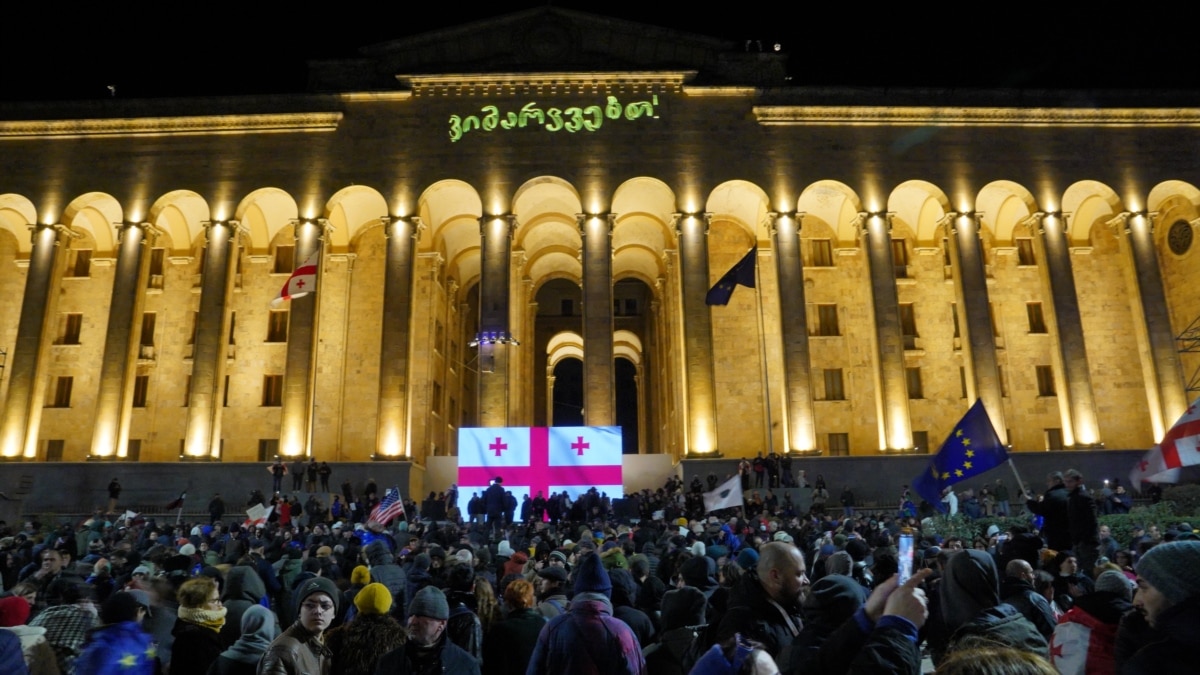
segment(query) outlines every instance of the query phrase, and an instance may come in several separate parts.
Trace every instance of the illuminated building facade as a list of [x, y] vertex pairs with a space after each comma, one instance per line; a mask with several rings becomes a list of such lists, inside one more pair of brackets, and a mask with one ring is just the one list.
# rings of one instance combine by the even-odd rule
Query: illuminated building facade
[[[1148, 447], [1184, 411], [1200, 357], [1186, 350], [1200, 299], [1188, 281], [1200, 273], [1194, 224], [1200, 216], [1200, 175], [1190, 149], [1200, 145], [1200, 104], [1190, 101], [1093, 96], [1096, 107], [1074, 107], [1051, 94], [810, 90], [786, 85], [783, 54], [557, 9], [547, 8], [367, 48], [358, 60], [313, 64], [313, 94], [286, 97], [13, 105], [0, 110], [0, 345], [7, 352], [0, 388], [0, 457], [32, 461], [102, 459], [255, 461], [279, 453], [350, 461], [454, 454], [458, 426], [624, 425], [632, 452], [737, 457], [771, 449], [836, 456], [928, 451], [979, 396], [1014, 450]], [[738, 288], [728, 306], [709, 308], [704, 293], [752, 247], [757, 247], [757, 289]], [[316, 253], [319, 291], [277, 309], [269, 304], [296, 265]], [[581, 390], [581, 406], [563, 392]]]

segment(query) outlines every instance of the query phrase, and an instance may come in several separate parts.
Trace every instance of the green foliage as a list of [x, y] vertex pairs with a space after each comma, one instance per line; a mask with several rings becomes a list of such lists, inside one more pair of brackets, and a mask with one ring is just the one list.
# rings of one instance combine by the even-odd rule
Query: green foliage
[[1163, 503], [1170, 502], [1173, 506], [1174, 514], [1179, 517], [1189, 519], [1200, 513], [1200, 485], [1191, 484], [1173, 486], [1165, 488], [1163, 492]]
[[1175, 514], [1171, 504], [1164, 501], [1154, 505], [1136, 506], [1127, 514], [1103, 515], [1099, 517], [1099, 524], [1109, 526], [1115, 541], [1122, 547], [1127, 546], [1133, 536], [1132, 532], [1135, 525], [1148, 530], [1153, 525], [1157, 525], [1161, 533], [1180, 520]]

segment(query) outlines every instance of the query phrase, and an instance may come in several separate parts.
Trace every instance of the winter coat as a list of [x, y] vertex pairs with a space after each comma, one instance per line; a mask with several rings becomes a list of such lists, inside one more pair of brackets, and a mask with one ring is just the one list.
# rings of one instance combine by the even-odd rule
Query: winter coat
[[1049, 660], [1049, 649], [1047, 640], [1037, 630], [1016, 608], [1007, 604], [1001, 604], [978, 615], [971, 621], [958, 627], [950, 638], [949, 651], [953, 651], [957, 643], [968, 637], [978, 637], [1004, 645], [1015, 647], [1019, 650], [1034, 653]]
[[259, 605], [266, 592], [266, 587], [259, 575], [252, 567], [238, 565], [230, 569], [226, 576], [223, 597], [223, 605], [227, 611], [225, 623], [220, 632], [221, 641], [227, 645], [232, 644], [240, 636], [242, 616], [250, 606]]
[[483, 672], [487, 675], [521, 675], [525, 673], [541, 630], [547, 625], [547, 620], [535, 609], [513, 610], [507, 617], [493, 624], [484, 641], [483, 650]]
[[9, 631], [19, 638], [24, 659], [31, 675], [59, 675], [60, 671], [55, 653], [45, 638], [46, 628], [21, 625], [0, 629]]
[[1048, 548], [1057, 551], [1069, 550], [1071, 543], [1071, 535], [1069, 527], [1068, 502], [1068, 492], [1064, 484], [1060, 483], [1048, 489], [1044, 494], [1041, 502], [1030, 500], [1026, 504], [1029, 511], [1043, 517], [1042, 535], [1046, 542]]
[[1014, 607], [1033, 624], [1042, 635], [1047, 638], [1054, 633], [1056, 624], [1053, 611], [1045, 597], [1038, 593], [1032, 585], [1024, 580], [1011, 577], [1006, 577], [1001, 588], [1001, 595], [1003, 600]]
[[287, 629], [274, 641], [264, 654], [258, 670], [258, 675], [331, 675], [332, 655], [329, 649], [298, 622]]
[[[432, 672], [443, 673], [450, 675], [480, 675], [479, 663], [467, 653], [444, 637], [436, 647], [440, 669], [433, 668]], [[418, 670], [413, 661], [416, 655], [421, 649], [415, 642], [409, 641], [405, 645], [386, 654], [380, 660], [375, 672], [376, 675], [418, 675], [429, 670]]]
[[333, 675], [372, 675], [375, 671], [379, 661], [385, 654], [405, 644], [406, 633], [402, 625], [390, 616], [371, 614], [359, 614], [348, 623], [331, 631], [326, 635], [325, 644], [333, 654]]
[[207, 627], [178, 618], [172, 632], [174, 639], [170, 669], [171, 675], [204, 675], [211, 665], [228, 645], [222, 642], [220, 633]]
[[1130, 601], [1108, 592], [1095, 592], [1080, 597], [1075, 606], [1062, 617], [1050, 640], [1051, 662], [1062, 675], [1112, 675], [1116, 673], [1115, 649], [1116, 635], [1121, 616], [1132, 608]]
[[613, 617], [611, 603], [606, 596], [595, 593], [579, 593], [572, 601], [567, 613], [554, 618], [541, 631], [527, 670], [528, 675], [555, 675], [569, 672], [573, 675], [640, 675], [646, 672], [646, 665], [637, 638], [626, 624]]
[[20, 643], [20, 639], [10, 632], [0, 631], [0, 672], [13, 675], [30, 675], [24, 660]]
[[1200, 644], [1200, 597], [1192, 597], [1161, 612], [1156, 621], [1155, 628], [1163, 637], [1139, 649], [1123, 666], [1120, 672], [1124, 675], [1164, 675], [1168, 673], [1196, 672], [1195, 645]]
[[98, 627], [89, 633], [89, 640], [79, 657], [75, 661], [75, 672], [81, 675], [154, 675], [157, 671], [157, 660], [151, 637], [133, 620]]
[[447, 600], [450, 608], [449, 617], [446, 627], [446, 633], [450, 641], [468, 653], [478, 661], [482, 661], [483, 637], [482, 622], [474, 610], [475, 601], [472, 593], [452, 592], [447, 593]]
[[799, 607], [783, 607], [787, 614], [786, 620], [776, 604], [771, 602], [755, 571], [750, 569], [734, 587], [730, 596], [728, 608], [720, 623], [716, 634], [718, 643], [738, 633], [744, 637], [761, 642], [783, 672], [788, 672], [792, 645], [803, 626]]
[[393, 555], [384, 542], [376, 541], [367, 546], [365, 550], [370, 566], [371, 581], [384, 585], [392, 595], [393, 601], [389, 615], [401, 623], [405, 622], [408, 599], [414, 596], [409, 595], [409, 583], [404, 570], [396, 563]]

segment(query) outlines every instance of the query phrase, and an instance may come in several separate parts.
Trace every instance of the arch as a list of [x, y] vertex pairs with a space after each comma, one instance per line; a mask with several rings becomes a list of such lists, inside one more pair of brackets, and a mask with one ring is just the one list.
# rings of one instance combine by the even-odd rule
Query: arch
[[742, 180], [731, 180], [721, 184], [712, 190], [705, 204], [705, 209], [711, 216], [712, 220], [726, 220], [737, 224], [747, 231], [753, 242], [770, 238], [765, 226], [770, 205], [766, 192], [755, 184]]
[[247, 195], [239, 204], [235, 212], [235, 217], [249, 234], [246, 245], [252, 252], [261, 253], [266, 251], [278, 233], [299, 218], [298, 206], [294, 198], [288, 193], [278, 188], [269, 187], [256, 190]]
[[150, 222], [170, 237], [171, 250], [173, 254], [184, 255], [189, 248], [191, 243], [202, 231], [204, 222], [210, 220], [210, 209], [208, 203], [198, 194], [189, 190], [176, 190], [163, 195], [154, 202], [148, 215]]
[[123, 220], [123, 210], [115, 198], [105, 193], [91, 192], [80, 196], [70, 202], [64, 210], [62, 222], [73, 229], [77, 228], [88, 233], [94, 241], [96, 253], [110, 253], [114, 251], [115, 244], [114, 227]]
[[[466, 221], [474, 223], [474, 231], [477, 247], [479, 235], [479, 220], [483, 215], [482, 201], [477, 190], [465, 182], [454, 179], [447, 179], [435, 183], [424, 190], [418, 199], [417, 206], [417, 213], [426, 227], [421, 238], [421, 248], [436, 247], [445, 236], [444, 229]], [[449, 256], [456, 255], [458, 248], [446, 247], [445, 253]]]
[[624, 358], [628, 360], [636, 366], [640, 367], [642, 362], [643, 350], [642, 342], [633, 332], [626, 330], [616, 330], [613, 335], [614, 358]]
[[675, 210], [676, 195], [663, 181], [649, 177], [635, 177], [624, 182], [615, 190], [612, 200], [612, 211], [621, 219], [629, 215], [640, 214], [663, 225], [669, 223]]
[[1161, 250], [1165, 243], [1165, 239], [1173, 223], [1181, 219], [1193, 222], [1200, 216], [1200, 191], [1190, 183], [1177, 180], [1169, 180], [1156, 185], [1151, 191], [1147, 199], [1148, 211], [1160, 213], [1155, 221], [1163, 226], [1154, 228], [1155, 242]]
[[953, 210], [946, 195], [941, 189], [929, 182], [920, 180], [910, 180], [898, 185], [888, 196], [887, 211], [893, 213], [896, 220], [908, 226], [912, 231], [915, 246], [930, 247], [939, 246], [938, 228], [945, 216]]
[[552, 213], [569, 215], [573, 220], [575, 215], [583, 212], [581, 200], [577, 189], [566, 180], [553, 176], [540, 176], [527, 181], [514, 192], [512, 203], [512, 213], [518, 218], [518, 226], [521, 230], [528, 224], [532, 224], [542, 215]]
[[864, 210], [860, 197], [850, 188], [841, 182], [830, 180], [824, 180], [813, 183], [804, 189], [797, 202], [797, 213], [804, 213], [802, 232], [810, 225], [810, 218], [825, 224], [833, 233], [836, 245], [840, 247], [857, 246], [858, 234], [854, 225], [859, 213]]
[[329, 234], [329, 242], [332, 250], [346, 250], [361, 232], [381, 223], [381, 218], [386, 217], [389, 213], [386, 201], [378, 191], [365, 186], [352, 185], [336, 192], [325, 205], [325, 215], [333, 229]]
[[612, 265], [612, 275], [614, 283], [625, 278], [636, 278], [647, 284], [653, 290], [659, 278], [666, 277], [661, 256], [652, 251], [642, 247], [634, 247], [630, 246], [623, 249], [614, 254]]
[[556, 334], [548, 340], [546, 349], [548, 370], [552, 370], [563, 360], [569, 358], [583, 359], [583, 340], [581, 335], [572, 331], [565, 331]]
[[32, 239], [29, 235], [28, 228], [37, 222], [37, 212], [32, 202], [27, 198], [21, 195], [13, 193], [0, 194], [0, 228], [9, 232], [13, 235], [17, 243], [18, 257], [27, 258], [32, 250]]
[[582, 285], [582, 264], [575, 252], [560, 248], [555, 250], [546, 250], [529, 259], [525, 267], [527, 276], [532, 282], [532, 289], [535, 296], [538, 289], [546, 282], [556, 279], [565, 279], [578, 285]]
[[1071, 184], [1064, 193], [1062, 200], [1062, 211], [1070, 216], [1068, 220], [1068, 233], [1072, 245], [1086, 245], [1092, 237], [1094, 227], [1105, 225], [1123, 210], [1121, 200], [1113, 189], [1105, 184], [1092, 180], [1085, 180]]
[[1022, 185], [1008, 180], [997, 180], [985, 185], [976, 196], [975, 209], [979, 213], [982, 225], [993, 233], [996, 244], [1010, 244], [1017, 226], [1028, 219], [1038, 208], [1032, 193]]

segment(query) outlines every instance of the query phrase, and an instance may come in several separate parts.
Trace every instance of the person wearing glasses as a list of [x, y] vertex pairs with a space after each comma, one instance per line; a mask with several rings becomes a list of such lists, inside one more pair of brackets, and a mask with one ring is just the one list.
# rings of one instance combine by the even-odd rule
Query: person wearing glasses
[[299, 610], [297, 620], [271, 643], [258, 666], [258, 675], [329, 675], [332, 665], [332, 653], [324, 643], [324, 635], [337, 613], [340, 594], [335, 584], [327, 578], [316, 577], [301, 583], [296, 596]]
[[220, 598], [220, 591], [215, 580], [205, 575], [185, 581], [176, 595], [179, 602], [178, 617], [172, 632], [174, 639], [171, 655], [170, 672], [174, 675], [204, 675], [223, 650], [230, 645], [222, 641], [220, 632], [225, 622], [227, 612]]

